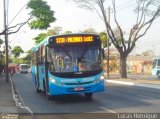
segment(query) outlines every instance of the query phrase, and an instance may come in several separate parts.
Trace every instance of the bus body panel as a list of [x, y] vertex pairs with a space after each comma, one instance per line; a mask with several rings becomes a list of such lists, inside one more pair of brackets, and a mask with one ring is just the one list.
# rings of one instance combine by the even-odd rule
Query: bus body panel
[[36, 74], [36, 66], [34, 65], [33, 64], [31, 68], [32, 76], [32, 80], [35, 85], [36, 81], [35, 83]]
[[39, 71], [38, 78], [37, 76], [37, 70], [36, 72], [37, 67], [36, 66], [32, 66], [32, 80], [36, 86], [37, 81], [36, 83], [35, 79], [36, 80], [37, 77], [38, 79], [39, 81], [39, 87], [40, 85], [39, 89], [44, 90], [44, 85], [43, 84], [46, 78], [45, 70], [45, 66], [43, 65], [39, 65], [38, 68], [38, 73]]
[[43, 90], [44, 90], [44, 85], [43, 84], [46, 76], [45, 75], [45, 66], [43, 65], [39, 65], [38, 69], [39, 75], [40, 89]]
[[83, 78], [59, 78], [54, 76], [49, 73], [49, 85], [50, 95], [56, 95], [73, 94], [80, 94], [94, 92], [103, 92], [104, 90], [104, 80], [100, 80], [100, 76], [101, 77], [103, 73], [97, 74], [99, 75]]

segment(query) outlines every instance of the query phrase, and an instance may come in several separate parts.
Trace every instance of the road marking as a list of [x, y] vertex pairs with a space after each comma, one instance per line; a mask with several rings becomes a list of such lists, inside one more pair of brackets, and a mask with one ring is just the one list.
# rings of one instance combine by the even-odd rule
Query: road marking
[[107, 111], [113, 113], [117, 113], [114, 111], [101, 106], [97, 106], [100, 108]]
[[127, 85], [129, 85], [133, 86], [135, 84], [132, 82], [127, 82], [114, 80], [105, 80], [106, 82], [115, 83]]
[[144, 87], [157, 89], [160, 89], [160, 86], [158, 85], [146, 84], [135, 84], [135, 86]]
[[155, 99], [153, 97], [142, 95], [136, 95], [143, 98], [145, 98], [148, 99], [146, 98]]
[[121, 81], [113, 80], [104, 80], [107, 82], [111, 83], [120, 84], [132, 86], [136, 86], [149, 88], [160, 89], [160, 86], [159, 85], [147, 84], [141, 84], [130, 82]]
[[[31, 109], [28, 107], [27, 106], [22, 106], [22, 103], [24, 103], [24, 101], [22, 100], [22, 98], [20, 97], [20, 93], [19, 94], [16, 94], [16, 90], [14, 86], [13, 79], [12, 79], [13, 77], [9, 77], [9, 79], [11, 83], [12, 95], [13, 96], [13, 99], [15, 101], [16, 106], [18, 106], [19, 108], [28, 110], [29, 113], [31, 114], [32, 117], [32, 119], [35, 119], [34, 115]], [[18, 95], [19, 95], [19, 98]], [[20, 99], [19, 99], [20, 98]], [[25, 105], [25, 104], [24, 105]]]

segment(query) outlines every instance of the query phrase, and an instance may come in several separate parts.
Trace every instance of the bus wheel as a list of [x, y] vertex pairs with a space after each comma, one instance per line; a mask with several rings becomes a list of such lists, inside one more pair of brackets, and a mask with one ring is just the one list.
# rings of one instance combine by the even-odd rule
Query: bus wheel
[[41, 92], [41, 91], [38, 86], [37, 79], [36, 81], [36, 76], [35, 79], [36, 91], [37, 93]]
[[46, 96], [48, 100], [52, 100], [54, 98], [52, 96], [48, 94], [46, 86], [45, 81], [43, 81], [44, 94]]
[[160, 71], [157, 72], [157, 77], [160, 78]]
[[92, 99], [92, 97], [93, 93], [85, 93], [86, 100], [87, 99]]

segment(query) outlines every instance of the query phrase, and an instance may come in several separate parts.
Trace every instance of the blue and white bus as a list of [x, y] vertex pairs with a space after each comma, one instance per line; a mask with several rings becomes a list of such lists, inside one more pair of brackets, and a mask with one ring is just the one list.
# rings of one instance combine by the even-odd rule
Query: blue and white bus
[[158, 76], [156, 77], [160, 78], [160, 57], [155, 57], [152, 62], [152, 75], [154, 76]]
[[93, 92], [102, 92], [104, 91], [104, 87], [103, 64], [103, 54], [101, 46], [101, 41], [99, 35], [93, 34], [64, 34], [66, 35], [62, 35], [50, 36], [46, 38], [33, 48], [32, 49], [32, 78], [35, 83], [37, 93], [38, 92], [42, 91], [47, 94], [46, 95], [48, 99], [49, 99], [54, 96], [54, 97], [58, 95], [75, 94], [84, 94], [86, 98], [90, 99], [92, 96]]

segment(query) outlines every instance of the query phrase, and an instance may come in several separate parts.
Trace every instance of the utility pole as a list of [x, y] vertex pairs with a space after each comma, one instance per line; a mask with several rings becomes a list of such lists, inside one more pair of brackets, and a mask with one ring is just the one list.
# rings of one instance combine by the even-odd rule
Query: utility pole
[[10, 81], [9, 80], [9, 76], [8, 67], [8, 33], [6, 21], [7, 21], [6, 14], [6, 2], [5, 1], [7, 0], [3, 0], [4, 4], [4, 29], [5, 43], [5, 61], [6, 65], [5, 66], [6, 78], [6, 82]]
[[[107, 46], [108, 44], [107, 51], [107, 78], [109, 78], [109, 56], [110, 58], [109, 53], [109, 42], [110, 40], [108, 36], [109, 36], [108, 34], [107, 39], [108, 37], [107, 42]], [[108, 22], [110, 25], [110, 7], [109, 5], [108, 12]]]

